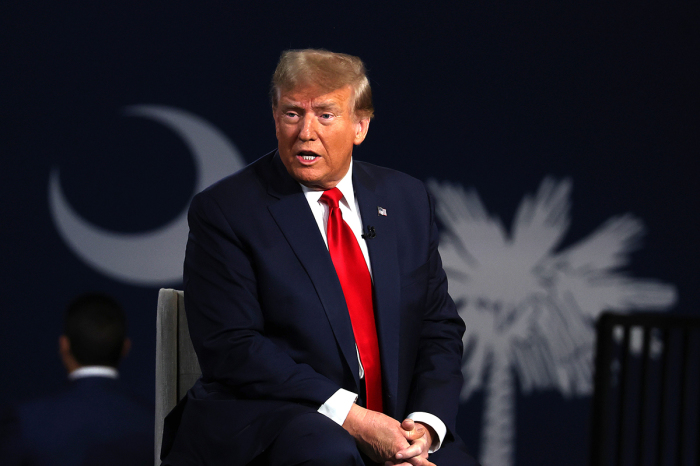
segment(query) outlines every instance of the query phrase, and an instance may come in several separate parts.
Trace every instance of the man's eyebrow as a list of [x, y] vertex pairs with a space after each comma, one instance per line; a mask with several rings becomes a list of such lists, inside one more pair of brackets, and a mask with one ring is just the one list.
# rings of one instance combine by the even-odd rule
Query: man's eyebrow
[[[338, 103], [331, 100], [332, 101], [325, 101], [316, 103], [311, 106], [312, 109], [317, 112], [320, 111], [327, 111], [331, 110], [337, 112], [339, 111], [341, 107]], [[279, 103], [279, 107], [284, 110], [292, 110], [300, 112], [305, 111], [305, 107], [301, 103], [292, 101], [283, 101]]]
[[324, 102], [320, 102], [311, 106], [315, 110], [339, 110], [340, 106], [336, 102], [332, 101], [328, 101]]
[[284, 109], [287, 110], [299, 110], [304, 108], [297, 102], [280, 102], [279, 106]]

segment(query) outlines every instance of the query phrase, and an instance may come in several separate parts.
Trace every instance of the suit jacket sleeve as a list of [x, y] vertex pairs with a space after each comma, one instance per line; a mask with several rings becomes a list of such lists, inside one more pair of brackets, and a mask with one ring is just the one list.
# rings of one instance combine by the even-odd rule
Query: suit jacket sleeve
[[201, 365], [204, 383], [211, 383], [239, 398], [292, 401], [318, 407], [341, 387], [315, 370], [310, 365], [297, 362], [264, 332], [266, 324], [259, 293], [274, 293], [274, 290], [264, 290], [256, 277], [256, 266], [250, 246], [235, 233], [230, 222], [248, 222], [243, 218], [232, 219], [224, 213], [215, 196], [206, 190], [193, 200], [188, 217], [190, 228], [185, 261], [185, 298], [191, 337]]
[[407, 408], [408, 412], [421, 411], [433, 414], [444, 422], [449, 431], [454, 432], [460, 392], [463, 380], [461, 365], [463, 347], [462, 338], [465, 327], [447, 290], [447, 281], [438, 250], [438, 232], [434, 216], [434, 203], [432, 197], [428, 195], [430, 218], [428, 255], [427, 262], [427, 291], [419, 339], [417, 343], [418, 349]]

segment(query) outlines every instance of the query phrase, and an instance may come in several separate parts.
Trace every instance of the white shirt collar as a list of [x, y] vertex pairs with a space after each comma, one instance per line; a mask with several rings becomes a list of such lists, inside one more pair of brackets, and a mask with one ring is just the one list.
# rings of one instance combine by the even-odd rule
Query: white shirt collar
[[84, 366], [72, 372], [68, 376], [70, 380], [74, 380], [87, 377], [106, 377], [115, 379], [118, 378], [118, 372], [115, 368], [107, 366]]
[[[350, 211], [355, 212], [356, 208], [354, 200], [354, 190], [352, 182], [352, 177], [353, 161], [351, 159], [348, 171], [336, 186], [340, 190], [343, 195], [343, 199], [340, 200], [350, 209]], [[318, 203], [324, 191], [313, 190], [299, 183], [306, 197]]]

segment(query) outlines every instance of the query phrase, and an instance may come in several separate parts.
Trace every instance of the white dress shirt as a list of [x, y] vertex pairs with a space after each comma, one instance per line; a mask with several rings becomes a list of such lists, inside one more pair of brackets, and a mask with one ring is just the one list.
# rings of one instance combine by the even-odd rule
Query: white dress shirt
[[73, 381], [77, 379], [88, 377], [95, 377], [95, 376], [111, 378], [116, 379], [118, 378], [118, 371], [114, 367], [106, 366], [83, 366], [71, 372], [68, 376], [69, 380]]
[[[355, 197], [352, 182], [352, 159], [348, 172], [336, 186], [344, 196], [339, 202], [339, 206], [343, 219], [354, 233], [366, 262], [371, 276], [372, 272], [366, 241], [362, 237], [363, 229], [359, 206]], [[342, 426], [353, 404], [358, 398], [357, 394], [341, 388], [335, 393], [317, 410]], [[301, 186], [327, 247], [328, 243], [326, 230], [329, 213], [329, 207], [325, 203], [320, 201], [323, 191], [312, 190], [302, 184]], [[446, 427], [440, 419], [429, 413], [415, 412], [407, 416], [417, 422], [422, 422], [431, 426], [438, 435], [438, 439], [433, 439], [433, 447], [430, 451], [431, 453], [438, 450], [446, 434]], [[364, 370], [362, 366], [358, 351], [358, 358], [360, 378], [364, 378]]]

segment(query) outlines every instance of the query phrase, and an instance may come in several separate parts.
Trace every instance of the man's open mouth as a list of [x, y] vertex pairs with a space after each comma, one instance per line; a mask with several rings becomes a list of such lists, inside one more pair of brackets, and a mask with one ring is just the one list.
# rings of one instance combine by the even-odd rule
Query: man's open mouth
[[312, 152], [304, 151], [301, 152], [297, 153], [297, 157], [304, 161], [313, 161], [320, 156]]

